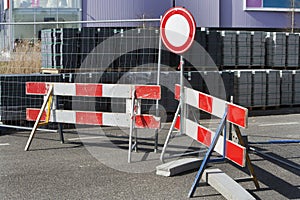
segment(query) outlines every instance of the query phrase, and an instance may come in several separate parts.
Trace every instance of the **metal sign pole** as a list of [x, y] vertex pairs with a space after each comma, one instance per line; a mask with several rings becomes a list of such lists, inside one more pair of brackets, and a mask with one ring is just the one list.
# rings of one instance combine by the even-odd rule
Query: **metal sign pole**
[[[157, 85], [160, 85], [160, 81], [161, 65], [161, 52], [162, 48], [161, 50], [162, 44], [161, 35], [159, 35], [159, 45], [158, 49], [159, 47], [158, 54], [158, 60], [157, 77]], [[155, 137], [154, 152], [157, 152], [158, 148], [158, 129], [156, 129], [155, 132]], [[160, 113], [159, 112], [159, 101], [157, 98], [156, 103], [156, 116], [158, 117]], [[161, 16], [160, 19], [162, 18]]]
[[180, 105], [181, 107], [180, 112], [182, 120], [180, 120], [180, 134], [184, 134], [184, 128], [185, 114], [184, 97], [185, 99], [184, 92], [184, 62], [182, 54], [180, 57]]

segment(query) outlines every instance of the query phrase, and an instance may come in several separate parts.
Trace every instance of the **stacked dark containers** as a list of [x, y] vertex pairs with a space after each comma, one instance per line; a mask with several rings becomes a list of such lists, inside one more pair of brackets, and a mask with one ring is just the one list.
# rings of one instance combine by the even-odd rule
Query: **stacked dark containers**
[[[130, 31], [129, 38], [132, 34], [133, 35], [133, 39], [131, 40], [130, 38], [126, 39], [126, 42], [131, 41], [133, 43], [137, 42], [137, 44], [133, 45], [139, 49], [127, 53], [128, 58], [127, 61], [127, 67], [131, 67], [147, 65], [152, 65], [158, 63], [158, 59], [159, 37], [159, 33], [158, 29], [136, 29], [131, 31]], [[123, 43], [124, 46], [128, 45], [127, 43]]]
[[292, 70], [283, 70], [281, 71], [280, 72], [280, 79], [281, 77], [280, 90], [281, 95], [280, 100], [280, 105], [285, 106], [289, 106], [293, 104], [293, 81], [294, 77], [293, 72]]
[[280, 73], [276, 70], [267, 70], [266, 73], [266, 106], [280, 106], [280, 96], [281, 96], [280, 92], [280, 88], [281, 80]]
[[[195, 39], [208, 53], [216, 65], [221, 69], [249, 69], [249, 67], [260, 68], [288, 68], [295, 69], [299, 67], [299, 35], [295, 34], [282, 32], [242, 31], [222, 31], [201, 29], [197, 29]], [[72, 69], [79, 68], [85, 60], [89, 54], [93, 59], [89, 59], [85, 64], [92, 68], [98, 68], [101, 63], [104, 54], [114, 54], [129, 43], [127, 38], [121, 35], [130, 28], [102, 27], [84, 27], [80, 29], [76, 28], [72, 29], [55, 29], [43, 30], [41, 34], [42, 44], [42, 68]], [[112, 69], [121, 66], [126, 68], [141, 65], [145, 63], [156, 63], [158, 60], [158, 49], [147, 48], [147, 44], [155, 43], [158, 48], [159, 32], [157, 28], [149, 29], [132, 29], [132, 37], [136, 38], [134, 42], [141, 44], [143, 43], [145, 48], [130, 52], [124, 55], [120, 55], [118, 59], [111, 65]], [[173, 67], [177, 67], [179, 62], [179, 56], [163, 50], [161, 63]], [[195, 63], [193, 60], [197, 57], [195, 52], [188, 51], [186, 61], [189, 67], [189, 60]], [[204, 54], [199, 56], [201, 57], [200, 62], [196, 62], [200, 66], [207, 64], [207, 58]], [[94, 50], [100, 43], [109, 38], [105, 44], [100, 52]], [[119, 34], [119, 38], [109, 37]]]
[[286, 46], [287, 44], [287, 56], [286, 61], [287, 59], [286, 66], [289, 68], [294, 68], [299, 66], [299, 34], [297, 34], [289, 33], [287, 37], [287, 41]]
[[42, 58], [42, 68], [47, 69], [73, 69], [78, 67], [80, 63], [80, 48], [79, 44], [80, 38], [80, 29], [52, 29], [42, 30], [41, 34], [42, 44], [41, 50]]
[[26, 82], [34, 81], [35, 82], [65, 82], [61, 75], [53, 74], [41, 75], [43, 74], [33, 74], [29, 75], [19, 74], [13, 75], [1, 75], [0, 78], [0, 121], [5, 124], [12, 125], [23, 125], [26, 121], [26, 108], [40, 108], [43, 102], [43, 96], [37, 95], [26, 95]]
[[63, 69], [69, 69], [71, 70], [80, 66], [80, 61], [81, 57], [80, 52], [80, 38], [81, 34], [80, 29], [75, 28], [73, 29], [61, 29], [62, 33], [62, 43], [61, 45], [62, 51], [58, 59], [62, 65]]
[[300, 71], [298, 70], [294, 71], [293, 72], [293, 88], [292, 88], [293, 90], [292, 95], [293, 93], [292, 99], [293, 97], [293, 105], [298, 105], [299, 107], [300, 103]]
[[186, 68], [190, 68], [194, 66], [196, 69], [205, 67], [213, 65], [213, 62], [209, 63], [208, 56], [206, 51], [207, 47], [207, 40], [206, 29], [204, 28], [200, 28], [202, 29], [197, 29], [195, 35], [195, 39], [194, 37], [195, 43], [190, 48], [184, 55], [185, 62], [184, 64]]
[[267, 47], [267, 51], [266, 64], [268, 67], [277, 68], [282, 68], [286, 66], [286, 33], [284, 32], [274, 32], [270, 33], [267, 33], [266, 43]]
[[252, 73], [249, 69], [248, 71], [247, 71], [238, 70], [234, 71], [234, 91], [233, 102], [245, 107], [251, 107], [252, 105], [252, 94], [253, 90], [252, 83], [253, 82], [252, 77]]
[[251, 32], [247, 31], [237, 31], [237, 65], [239, 66], [243, 66], [247, 67], [250, 66], [251, 62]]
[[215, 63], [218, 67], [222, 65], [222, 37], [220, 32], [216, 31], [207, 31], [207, 51], [210, 56]]
[[235, 31], [223, 31], [221, 32], [222, 36], [222, 42], [223, 46], [222, 50], [223, 64], [224, 67], [230, 66], [228, 67], [235, 67], [237, 63], [237, 32]]
[[266, 38], [265, 32], [259, 31], [258, 31], [251, 32], [251, 34], [252, 39], [251, 40], [251, 66], [256, 67], [264, 67], [265, 65], [265, 57], [266, 53], [265, 46], [265, 36]]
[[252, 71], [252, 102], [251, 107], [262, 107], [266, 106], [267, 83], [266, 76], [266, 71]]

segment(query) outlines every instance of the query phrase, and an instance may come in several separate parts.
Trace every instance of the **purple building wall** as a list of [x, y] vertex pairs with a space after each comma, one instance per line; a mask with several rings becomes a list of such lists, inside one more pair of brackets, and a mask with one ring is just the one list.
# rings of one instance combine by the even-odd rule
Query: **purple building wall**
[[176, 0], [176, 6], [182, 6], [188, 9], [193, 15], [195, 19], [197, 27], [220, 27], [220, 2], [223, 0]]
[[[159, 19], [161, 15], [163, 15], [171, 6], [171, 0], [83, 0], [83, 20], [109, 20], [132, 19], [143, 19], [154, 18]], [[126, 23], [117, 25], [124, 26], [129, 26], [133, 23]], [[93, 26], [93, 24], [89, 24], [86, 26]]]
[[[198, 27], [237, 28], [279, 28], [283, 29], [287, 28], [291, 28], [291, 13], [285, 12], [258, 11], [249, 11], [244, 10], [244, 0], [177, 0], [175, 5], [186, 7], [193, 14], [196, 21]], [[256, 7], [261, 5], [261, 0], [248, 0], [248, 6], [252, 6]], [[295, 13], [295, 28], [300, 28], [300, 13]]]
[[[291, 13], [286, 12], [258, 11], [254, 11], [244, 10], [244, 4], [243, 0], [220, 0], [220, 15], [221, 23], [220, 27], [229, 28], [227, 27], [242, 28], [283, 28], [283, 29], [287, 28], [291, 28]], [[295, 18], [295, 27], [298, 28], [300, 27], [300, 13], [296, 13]], [[254, 4], [258, 2], [253, 1]]]
[[[291, 28], [291, 13], [286, 12], [254, 11], [244, 10], [244, 0], [176, 0], [176, 6], [183, 6], [189, 10], [193, 15], [196, 21], [197, 27], [235, 28], [279, 28], [283, 29], [287, 28]], [[172, 0], [83, 0], [83, 20], [102, 20], [125, 19], [159, 18], [162, 15], [172, 6]], [[300, 28], [300, 13], [295, 13], [295, 28]], [[257, 6], [263, 1], [259, 0], [248, 0], [248, 6]], [[115, 25], [124, 26], [137, 25], [130, 23], [124, 24], [105, 24], [109, 26]], [[94, 24], [89, 24], [86, 26], [94, 26]]]

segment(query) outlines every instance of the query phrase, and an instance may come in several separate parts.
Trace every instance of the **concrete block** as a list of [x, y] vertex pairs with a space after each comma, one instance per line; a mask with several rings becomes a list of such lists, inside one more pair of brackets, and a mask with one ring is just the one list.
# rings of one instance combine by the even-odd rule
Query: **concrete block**
[[230, 200], [255, 200], [255, 198], [245, 189], [230, 177], [219, 169], [206, 169], [203, 174], [202, 176], [202, 180], [206, 181], [207, 183], [215, 189], [227, 199]]
[[187, 171], [199, 168], [201, 164], [202, 160], [198, 158], [183, 158], [185, 159], [181, 159], [165, 163], [156, 167], [156, 173], [157, 175], [166, 176], [170, 177]]

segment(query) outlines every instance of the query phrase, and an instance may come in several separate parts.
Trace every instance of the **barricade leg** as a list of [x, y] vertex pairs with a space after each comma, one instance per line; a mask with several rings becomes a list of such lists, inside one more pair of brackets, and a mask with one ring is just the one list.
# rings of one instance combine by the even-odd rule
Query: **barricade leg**
[[131, 161], [132, 144], [132, 138], [134, 130], [135, 116], [135, 104], [136, 106], [135, 99], [135, 89], [132, 93], [131, 110], [130, 108], [131, 114], [131, 118], [129, 134], [129, 139], [128, 156], [128, 163], [132, 162]]
[[59, 123], [58, 126], [58, 130], [60, 137], [61, 143], [65, 143], [64, 138], [63, 131], [63, 127], [61, 123]]
[[227, 109], [220, 123], [215, 135], [211, 144], [202, 162], [199, 170], [197, 174], [190, 190], [188, 196], [190, 198], [192, 197], [197, 187], [205, 169], [207, 164], [208, 164], [209, 160], [210, 157], [218, 140], [219, 137], [226, 122], [227, 113]]
[[[251, 177], [255, 185], [256, 189], [260, 189], [260, 188], [257, 177], [255, 173], [254, 169], [249, 156], [248, 151], [246, 154], [246, 161], [248, 169], [251, 175]], [[244, 146], [245, 146], [244, 142], [242, 138], [241, 132], [238, 126], [234, 125], [233, 125], [237, 136], [241, 145]]]
[[176, 111], [175, 115], [170, 128], [166, 139], [165, 142], [165, 144], [164, 144], [160, 158], [161, 162], [164, 162], [164, 155], [170, 139], [175, 125], [177, 118], [178, 117], [181, 106], [180, 103], [179, 104]]
[[52, 95], [53, 85], [50, 85], [50, 86], [47, 93], [46, 97], [43, 103], [41, 108], [34, 125], [29, 137], [29, 138], [26, 145], [24, 150], [26, 151], [28, 150], [30, 146], [37, 129], [40, 121], [42, 117], [42, 116], [47, 104], [50, 97]]
[[133, 130], [135, 139], [134, 147], [134, 151], [137, 152], [138, 150], [138, 142], [137, 133], [137, 129], [135, 129]]
[[[60, 137], [61, 143], [65, 143], [64, 139], [63, 130], [63, 125], [60, 123], [56, 124], [58, 125], [58, 132]], [[61, 107], [59, 105], [58, 97], [56, 96], [55, 95], [56, 105], [54, 109]]]
[[158, 129], [155, 129], [155, 133], [154, 144], [154, 152], [157, 153], [158, 149]]
[[[158, 129], [155, 129], [155, 133], [154, 144], [154, 152], [157, 153], [158, 149]], [[159, 115], [159, 100], [156, 100], [156, 117], [160, 116]]]

